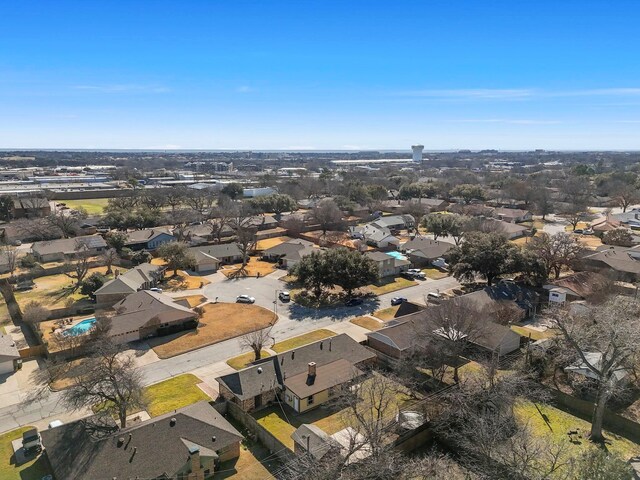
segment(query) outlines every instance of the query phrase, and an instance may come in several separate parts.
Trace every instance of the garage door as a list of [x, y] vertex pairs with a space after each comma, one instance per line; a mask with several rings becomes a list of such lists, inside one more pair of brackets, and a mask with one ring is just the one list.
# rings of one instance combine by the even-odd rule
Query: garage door
[[4, 361], [0, 362], [0, 374], [4, 374], [13, 372], [14, 371], [13, 364], [13, 360], [8, 360], [10, 361]]

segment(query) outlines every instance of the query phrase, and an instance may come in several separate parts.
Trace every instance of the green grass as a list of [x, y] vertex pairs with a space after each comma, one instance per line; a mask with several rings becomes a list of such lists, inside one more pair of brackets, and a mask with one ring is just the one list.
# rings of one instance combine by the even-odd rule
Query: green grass
[[395, 277], [388, 279], [382, 279], [374, 284], [368, 286], [369, 290], [376, 295], [380, 295], [391, 292], [417, 285], [418, 283], [415, 281], [411, 280], [401, 277]]
[[[255, 355], [253, 351], [250, 351], [235, 357], [228, 359], [226, 363], [231, 367], [236, 370], [240, 370], [244, 368], [251, 362], [255, 361]], [[266, 350], [261, 350], [261, 358], [266, 358], [271, 356]]]
[[41, 456], [34, 460], [25, 463], [16, 467], [11, 441], [22, 437], [22, 433], [34, 427], [26, 426], [0, 435], [0, 480], [39, 480], [44, 476], [52, 473], [44, 456]]
[[305, 345], [312, 343], [316, 341], [331, 337], [336, 335], [335, 332], [325, 329], [319, 329], [299, 336], [293, 337], [274, 344], [271, 349], [278, 353], [293, 349]]
[[544, 339], [556, 337], [556, 332], [552, 329], [548, 329], [544, 331], [540, 331], [530, 328], [523, 326], [512, 325], [510, 329], [522, 336], [527, 338], [530, 336], [533, 341]]
[[105, 208], [108, 203], [109, 198], [97, 198], [95, 199], [64, 200], [55, 202], [58, 203], [64, 203], [68, 207], [72, 209], [77, 209], [79, 206], [85, 209], [89, 215], [99, 215], [103, 213]]
[[[528, 401], [521, 401], [516, 405], [515, 412], [518, 419], [522, 424], [526, 424], [534, 435], [542, 437], [549, 436], [556, 442], [565, 442], [569, 439], [566, 432], [579, 429], [584, 438], [579, 439], [579, 443], [567, 443], [567, 454], [573, 457], [589, 449], [599, 447], [592, 443], [586, 438], [590, 430], [590, 423], [552, 406], [538, 404]], [[607, 449], [611, 452], [616, 453], [626, 460], [640, 453], [640, 446], [625, 438], [606, 431], [604, 435], [607, 440]]]
[[183, 374], [145, 388], [145, 393], [149, 402], [147, 411], [152, 418], [192, 404], [202, 400], [210, 401], [212, 399], [196, 386], [202, 381], [193, 374]]

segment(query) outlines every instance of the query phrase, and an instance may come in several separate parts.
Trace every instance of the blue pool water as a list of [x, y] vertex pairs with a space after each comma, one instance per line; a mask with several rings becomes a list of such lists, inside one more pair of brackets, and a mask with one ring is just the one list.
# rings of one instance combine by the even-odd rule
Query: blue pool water
[[86, 333], [93, 327], [96, 322], [96, 318], [90, 318], [84, 320], [73, 326], [69, 328], [64, 331], [64, 335], [69, 336], [77, 336], [82, 335]]
[[397, 251], [389, 251], [391, 252], [386, 252], [388, 255], [393, 257], [399, 260], [405, 260], [408, 258], [405, 256]]

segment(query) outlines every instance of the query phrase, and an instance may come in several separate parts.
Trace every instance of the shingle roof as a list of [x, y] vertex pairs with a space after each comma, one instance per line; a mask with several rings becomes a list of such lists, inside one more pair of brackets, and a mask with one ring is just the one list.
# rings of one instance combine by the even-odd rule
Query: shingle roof
[[411, 255], [420, 256], [426, 258], [436, 258], [441, 257], [447, 253], [454, 245], [450, 243], [437, 240], [425, 239], [413, 239], [400, 246], [401, 250], [406, 251], [412, 250]]
[[561, 289], [566, 289], [571, 293], [580, 297], [585, 298], [595, 293], [605, 287], [608, 282], [604, 276], [595, 272], [583, 271], [585, 272], [579, 272], [557, 280], [543, 287], [548, 290]]
[[202, 252], [209, 256], [217, 258], [232, 257], [239, 256], [243, 256], [237, 243], [233, 243], [219, 244], [213, 245], [209, 245], [194, 247], [190, 248], [189, 251], [194, 254], [197, 254], [197, 252]]
[[109, 280], [100, 288], [94, 294], [132, 293], [136, 292], [143, 284], [154, 280], [154, 276], [159, 276], [164, 267], [147, 263], [137, 266], [113, 279]]
[[111, 322], [110, 334], [114, 335], [140, 329], [141, 327], [189, 320], [198, 317], [192, 310], [175, 302], [172, 298], [166, 295], [146, 290], [142, 290], [128, 296], [113, 306], [117, 314], [110, 318]]
[[129, 245], [142, 243], [146, 243], [152, 240], [161, 235], [168, 235], [174, 237], [168, 229], [158, 228], [154, 228], [152, 229], [145, 229], [132, 231], [127, 233], [127, 239], [126, 244]]
[[285, 379], [285, 384], [288, 389], [300, 398], [305, 398], [333, 387], [347, 382], [363, 374], [361, 370], [356, 367], [350, 362], [344, 359], [339, 359], [316, 368], [316, 376], [310, 376], [307, 371], [292, 376]]
[[31, 247], [33, 251], [40, 255], [44, 255], [56, 253], [61, 253], [66, 255], [70, 255], [75, 253], [84, 246], [90, 249], [106, 248], [107, 245], [104, 239], [99, 235], [89, 235], [87, 236], [81, 236], [73, 238], [35, 242]]
[[375, 357], [375, 354], [344, 333], [336, 336], [294, 349], [262, 360], [257, 364], [236, 372], [215, 379], [225, 385], [241, 400], [251, 398], [263, 392], [273, 390], [276, 386], [286, 384], [287, 379], [307, 371], [309, 362], [315, 362], [318, 368], [327, 364], [341, 359], [355, 365]]
[[20, 357], [17, 347], [14, 341], [11, 336], [0, 334], [0, 359], [5, 361], [11, 359], [16, 359]]
[[[123, 430], [115, 428], [112, 421], [109, 429], [104, 430], [100, 436], [94, 434], [96, 418], [81, 420], [41, 432], [42, 440], [50, 463], [57, 478], [80, 480], [146, 478], [157, 478], [165, 474], [171, 477], [188, 463], [190, 445], [197, 445], [201, 450], [201, 455], [210, 450], [217, 451], [238, 442], [243, 438], [228, 421], [206, 402], [200, 402]], [[118, 438], [123, 438], [124, 442], [120, 443]]]
[[291, 435], [291, 437], [295, 443], [301, 446], [304, 450], [308, 450], [314, 458], [319, 459], [323, 458], [332, 448], [340, 449], [341, 447], [339, 443], [316, 425], [310, 424], [301, 424]]
[[599, 248], [596, 253], [589, 254], [583, 257], [584, 260], [593, 260], [603, 262], [611, 268], [618, 271], [635, 274], [640, 274], [640, 251], [633, 248], [620, 248], [606, 246]]

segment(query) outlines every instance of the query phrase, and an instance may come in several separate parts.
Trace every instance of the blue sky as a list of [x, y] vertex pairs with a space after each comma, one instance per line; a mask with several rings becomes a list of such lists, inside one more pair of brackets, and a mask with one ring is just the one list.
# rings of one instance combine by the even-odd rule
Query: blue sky
[[215, 0], [45, 1], [3, 0], [0, 4], [0, 148], [405, 149], [419, 141], [428, 149], [489, 148], [514, 149], [640, 149], [640, 36], [636, 22], [640, 16], [640, 1], [549, 1], [363, 0], [273, 1]]

